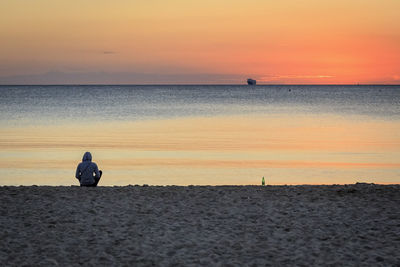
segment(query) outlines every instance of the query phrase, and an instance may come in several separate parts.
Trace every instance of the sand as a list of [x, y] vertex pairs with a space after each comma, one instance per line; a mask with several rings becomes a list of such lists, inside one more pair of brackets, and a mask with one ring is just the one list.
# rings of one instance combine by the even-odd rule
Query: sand
[[217, 186], [161, 187], [152, 186], [100, 187], [96, 188], [64, 187], [0, 187], [0, 264], [14, 266], [32, 265], [53, 266], [79, 265], [92, 266], [267, 266], [288, 265], [307, 266], [330, 265], [400, 266], [400, 185], [384, 185], [358, 184], [343, 186]]

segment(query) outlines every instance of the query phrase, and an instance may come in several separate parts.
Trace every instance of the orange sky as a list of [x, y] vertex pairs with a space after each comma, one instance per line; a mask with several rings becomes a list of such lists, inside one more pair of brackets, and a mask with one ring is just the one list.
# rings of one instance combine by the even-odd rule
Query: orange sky
[[0, 83], [38, 82], [49, 83], [151, 83], [243, 83], [244, 78], [253, 77], [264, 83], [379, 83], [400, 84], [400, 0], [337, 0], [333, 1], [317, 0], [283, 0], [279, 1], [257, 0], [240, 1], [228, 0], [181, 1], [177, 0], [162, 1], [156, 0], [137, 1], [131, 0], [84, 0], [78, 1], [56, 0], [1, 0], [0, 5]]

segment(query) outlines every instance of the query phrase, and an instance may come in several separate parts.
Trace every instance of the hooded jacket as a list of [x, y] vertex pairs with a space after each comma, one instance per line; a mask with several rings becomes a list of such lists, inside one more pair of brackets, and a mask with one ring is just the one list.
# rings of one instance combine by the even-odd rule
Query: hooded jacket
[[91, 185], [95, 183], [94, 177], [100, 178], [100, 175], [97, 164], [93, 162], [92, 161], [92, 156], [90, 152], [86, 152], [83, 156], [82, 162], [77, 166], [76, 173], [76, 177], [80, 182], [81, 185]]

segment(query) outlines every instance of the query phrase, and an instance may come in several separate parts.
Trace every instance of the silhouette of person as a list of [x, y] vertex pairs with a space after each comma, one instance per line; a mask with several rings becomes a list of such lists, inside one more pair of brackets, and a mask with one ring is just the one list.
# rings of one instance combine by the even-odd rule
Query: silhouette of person
[[102, 171], [101, 170], [99, 171], [96, 163], [92, 162], [92, 156], [90, 152], [86, 152], [83, 156], [82, 162], [78, 164], [76, 171], [76, 177], [79, 181], [80, 182], [80, 186], [92, 187], [96, 187], [102, 175]]

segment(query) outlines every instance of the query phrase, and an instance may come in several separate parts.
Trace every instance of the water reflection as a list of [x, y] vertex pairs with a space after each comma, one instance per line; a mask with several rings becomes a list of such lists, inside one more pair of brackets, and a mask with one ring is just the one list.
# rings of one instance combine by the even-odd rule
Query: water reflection
[[95, 160], [105, 172], [102, 181], [103, 185], [122, 185], [139, 183], [156, 184], [258, 184], [261, 176], [268, 176], [267, 182], [272, 184], [337, 183], [350, 183], [360, 180], [381, 183], [400, 183], [400, 123], [395, 120], [372, 119], [361, 116], [308, 115], [278, 114], [272, 115], [193, 117], [170, 119], [147, 120], [131, 122], [115, 121], [100, 123], [83, 124], [71, 122], [55, 126], [3, 127], [0, 131], [0, 184], [36, 184], [69, 185], [75, 182], [73, 177], [74, 169], [84, 151], [92, 151]]

